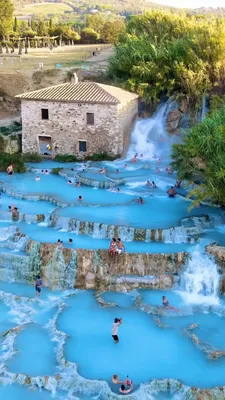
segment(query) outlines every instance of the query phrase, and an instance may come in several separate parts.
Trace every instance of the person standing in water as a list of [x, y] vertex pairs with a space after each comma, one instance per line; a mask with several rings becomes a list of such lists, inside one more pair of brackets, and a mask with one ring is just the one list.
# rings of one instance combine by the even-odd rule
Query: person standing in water
[[35, 283], [36, 296], [40, 296], [41, 290], [43, 285], [42, 280], [40, 276], [41, 275], [37, 275]]
[[12, 176], [14, 172], [14, 164], [10, 164], [7, 168], [7, 170], [8, 176]]
[[173, 186], [171, 186], [171, 187], [167, 192], [170, 198], [174, 198], [176, 194], [176, 192]]
[[118, 343], [119, 342], [118, 333], [118, 327], [123, 323], [122, 318], [115, 318], [114, 321], [112, 328], [112, 336], [114, 340], [115, 343]]

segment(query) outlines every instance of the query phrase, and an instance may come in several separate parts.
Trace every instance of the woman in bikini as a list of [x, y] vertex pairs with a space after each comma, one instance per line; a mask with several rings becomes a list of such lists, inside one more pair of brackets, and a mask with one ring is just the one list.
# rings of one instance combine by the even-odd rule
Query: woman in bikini
[[112, 257], [115, 256], [115, 255], [117, 251], [117, 242], [115, 238], [113, 238], [110, 244], [109, 251], [109, 253]]

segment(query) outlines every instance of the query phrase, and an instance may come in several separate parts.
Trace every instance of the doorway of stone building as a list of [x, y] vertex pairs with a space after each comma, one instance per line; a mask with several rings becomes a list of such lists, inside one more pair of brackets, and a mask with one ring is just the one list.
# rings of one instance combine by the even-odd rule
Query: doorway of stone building
[[38, 137], [39, 143], [39, 153], [44, 156], [52, 156], [52, 140], [51, 136], [40, 136]]

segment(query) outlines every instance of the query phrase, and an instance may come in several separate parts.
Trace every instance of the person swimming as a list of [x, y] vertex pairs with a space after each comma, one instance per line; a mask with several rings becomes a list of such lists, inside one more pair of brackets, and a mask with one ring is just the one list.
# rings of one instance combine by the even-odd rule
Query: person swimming
[[152, 181], [152, 186], [153, 188], [157, 188], [157, 187], [154, 181]]
[[68, 184], [71, 185], [72, 183], [71, 179], [70, 181], [69, 179]]
[[81, 195], [78, 197], [79, 202], [80, 201], [84, 200], [83, 199]]
[[133, 389], [133, 384], [131, 384], [127, 389], [126, 386], [123, 384], [122, 384], [119, 391], [120, 391], [121, 394], [129, 394]]
[[163, 307], [176, 311], [178, 311], [180, 310], [170, 305], [168, 300], [166, 296], [162, 296], [162, 303]]
[[119, 174], [119, 169], [116, 169], [116, 173]]
[[76, 182], [76, 187], [80, 187], [80, 182]]
[[40, 176], [36, 176], [35, 181], [40, 181]]
[[147, 180], [146, 185], [148, 187], [152, 186], [152, 185], [149, 180]]
[[100, 174], [105, 174], [106, 173], [106, 169], [104, 167], [100, 170]]
[[138, 198], [138, 203], [142, 205], [144, 202], [143, 198], [141, 197]]
[[127, 164], [124, 164], [124, 168], [126, 169], [127, 168]]

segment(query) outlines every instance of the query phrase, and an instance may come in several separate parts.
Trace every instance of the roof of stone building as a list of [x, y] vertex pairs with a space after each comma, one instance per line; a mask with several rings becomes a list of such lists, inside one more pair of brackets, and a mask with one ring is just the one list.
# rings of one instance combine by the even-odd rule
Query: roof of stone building
[[82, 103], [112, 104], [123, 104], [128, 102], [138, 97], [137, 95], [116, 87], [92, 82], [78, 82], [76, 83], [67, 83], [49, 87], [43, 89], [37, 90], [30, 92], [21, 94], [16, 96], [16, 98], [29, 100], [50, 101]]

